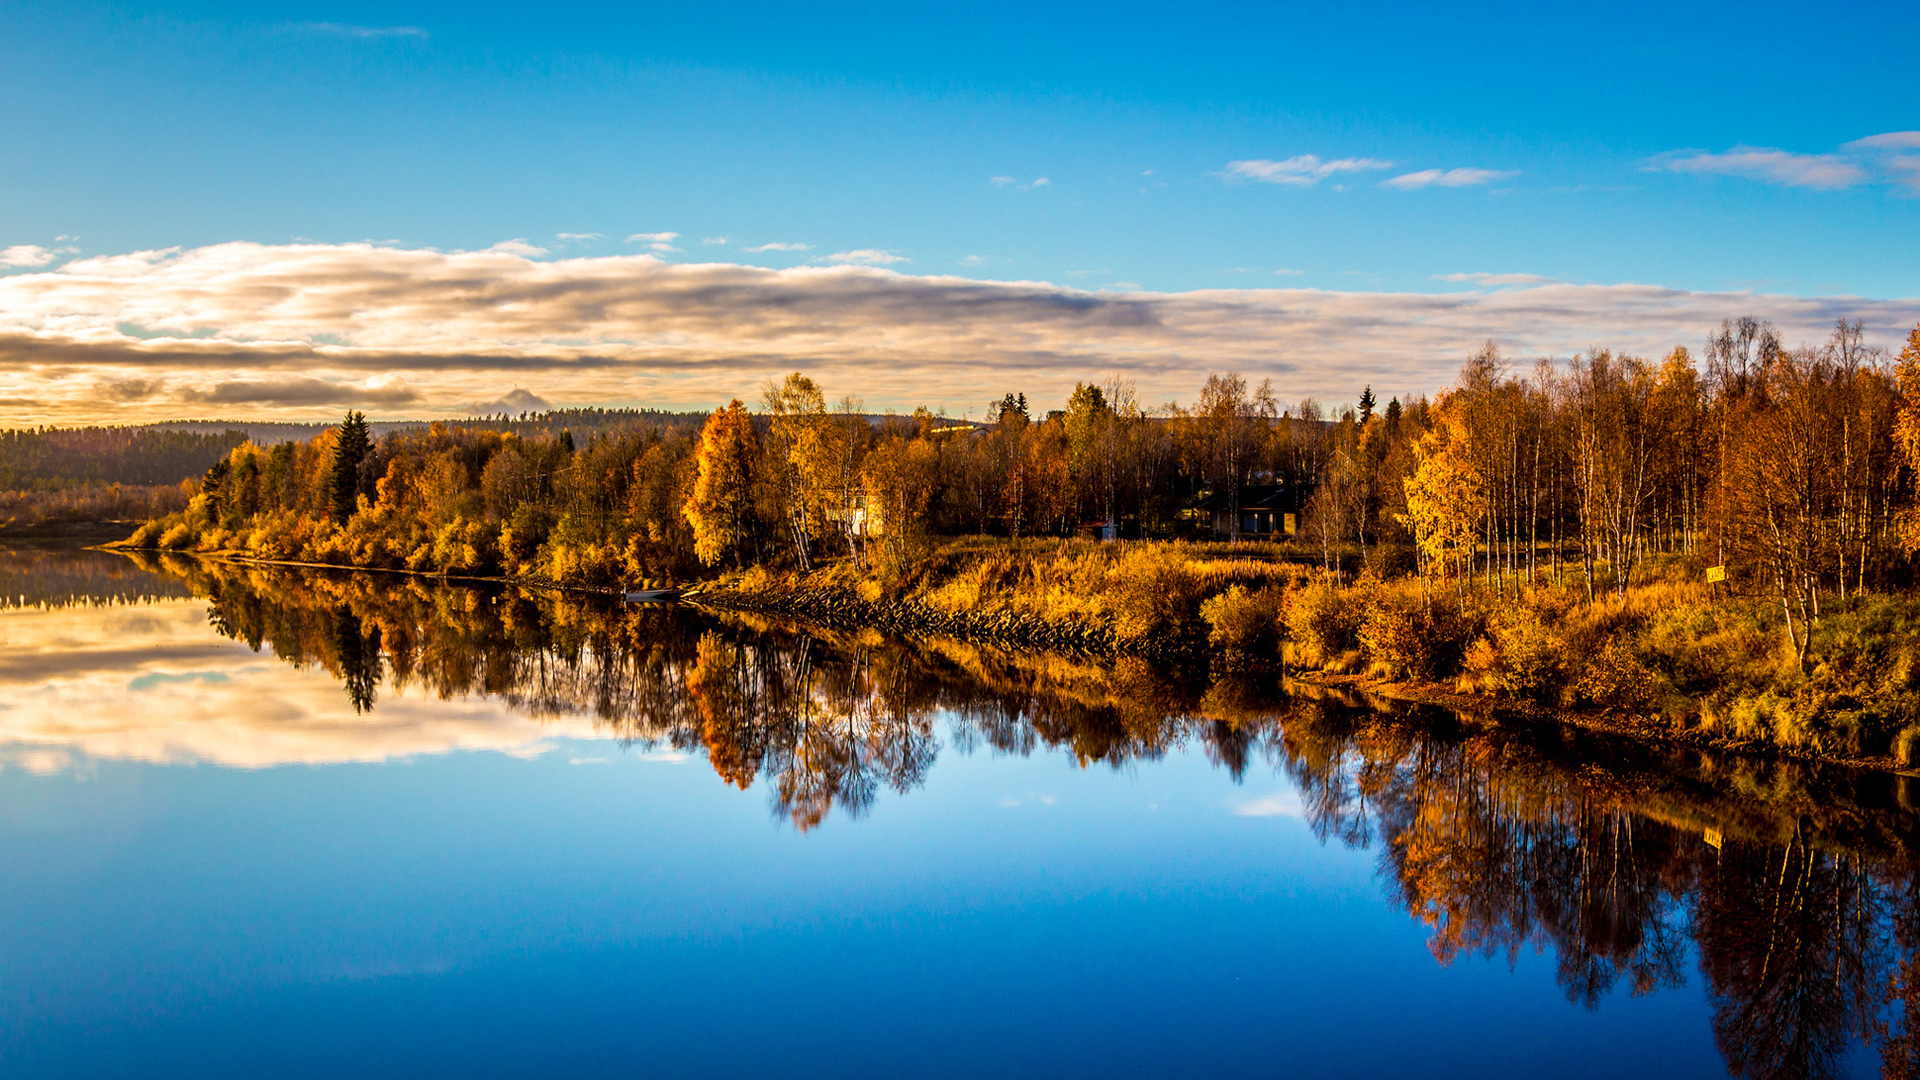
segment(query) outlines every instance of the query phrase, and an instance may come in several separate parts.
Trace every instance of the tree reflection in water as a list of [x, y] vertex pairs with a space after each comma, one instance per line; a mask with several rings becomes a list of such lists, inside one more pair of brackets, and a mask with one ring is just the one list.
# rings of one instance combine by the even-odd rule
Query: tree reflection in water
[[939, 749], [938, 718], [952, 745], [1024, 755], [1045, 747], [1113, 766], [1196, 746], [1237, 780], [1260, 759], [1286, 772], [1300, 793], [1310, 828], [1324, 841], [1377, 849], [1392, 899], [1432, 929], [1428, 944], [1438, 961], [1551, 949], [1567, 999], [1591, 1009], [1619, 988], [1638, 996], [1687, 982], [1690, 946], [1712, 1007], [1715, 1038], [1733, 1074], [1754, 1077], [1833, 1076], [1857, 1042], [1879, 1048], [1885, 1076], [1920, 1078], [1920, 1039], [1909, 1012], [1920, 999], [1920, 881], [1916, 881], [1911, 780], [1654, 748], [1568, 732], [1494, 727], [1437, 710], [1408, 709], [1299, 687], [1172, 677], [1142, 662], [1009, 654], [950, 642], [899, 643], [873, 635], [812, 634], [747, 618], [718, 619], [685, 609], [621, 607], [589, 598], [466, 589], [414, 579], [237, 568], [170, 559], [158, 566], [209, 599], [218, 631], [340, 678], [355, 709], [375, 708], [377, 687], [421, 687], [446, 698], [485, 692], [535, 716], [589, 715], [631, 743], [702, 751], [721, 779], [744, 790], [764, 781], [777, 814], [808, 830], [834, 810], [858, 818], [883, 788], [904, 794], [924, 782]]

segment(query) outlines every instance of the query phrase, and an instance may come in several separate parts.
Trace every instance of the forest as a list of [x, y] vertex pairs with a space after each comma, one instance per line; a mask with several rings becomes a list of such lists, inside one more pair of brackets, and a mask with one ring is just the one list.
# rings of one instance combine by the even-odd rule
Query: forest
[[94, 427], [0, 430], [0, 537], [28, 533], [52, 525], [88, 522], [138, 521], [185, 509], [196, 488], [192, 479], [246, 439], [241, 431], [193, 432], [151, 427]]
[[[1596, 349], [1559, 364], [1509, 365], [1491, 343], [1466, 360], [1454, 385], [1434, 396], [1380, 403], [1369, 386], [1348, 406], [1281, 402], [1271, 384], [1210, 374], [1190, 404], [1144, 405], [1126, 382], [1080, 383], [1062, 408], [1041, 412], [1016, 392], [990, 402], [986, 425], [932, 414], [876, 417], [798, 372], [763, 387], [753, 410], [737, 399], [696, 426], [648, 416], [586, 434], [475, 423], [373, 433], [357, 413], [310, 441], [239, 445], [205, 471], [185, 508], [142, 525], [129, 546], [605, 588], [709, 579], [715, 601], [811, 613], [847, 611], [934, 618], [998, 613], [1012, 639], [1069, 624], [1099, 629], [1073, 641], [1108, 648], [1205, 652], [1214, 663], [1265, 664], [1635, 718], [1669, 731], [1826, 755], [1908, 757], [1920, 718], [1920, 611], [1907, 602], [1920, 535], [1913, 470], [1920, 453], [1920, 327], [1897, 357], [1865, 345], [1862, 325], [1842, 320], [1826, 342], [1789, 348], [1768, 323], [1747, 317], [1656, 360]], [[1241, 503], [1285, 511], [1266, 532]]]

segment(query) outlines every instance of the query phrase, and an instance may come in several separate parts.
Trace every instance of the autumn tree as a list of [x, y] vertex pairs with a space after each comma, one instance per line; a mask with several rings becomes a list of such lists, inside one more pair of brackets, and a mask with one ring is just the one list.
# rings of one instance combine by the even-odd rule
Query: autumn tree
[[1226, 488], [1230, 515], [1230, 538], [1237, 542], [1240, 531], [1240, 487], [1246, 483], [1278, 409], [1270, 379], [1250, 390], [1243, 376], [1230, 372], [1224, 375], [1210, 375], [1204, 384], [1195, 411], [1198, 428], [1205, 440], [1212, 477]]
[[712, 567], [732, 553], [737, 559], [741, 545], [748, 536], [752, 486], [759, 449], [751, 417], [737, 398], [726, 407], [715, 411], [704, 426], [696, 455], [697, 477], [683, 512], [693, 532], [695, 551], [700, 561]]
[[1457, 395], [1448, 394], [1435, 407], [1441, 423], [1421, 437], [1415, 451], [1416, 467], [1405, 483], [1405, 496], [1408, 509], [1405, 523], [1413, 535], [1423, 580], [1435, 573], [1446, 576], [1471, 574], [1473, 554], [1484, 508], [1482, 478], [1471, 459], [1463, 420], [1459, 415]]
[[861, 471], [870, 528], [877, 536], [880, 566], [895, 577], [903, 575], [925, 548], [930, 504], [938, 487], [939, 449], [928, 439], [908, 439], [897, 435], [881, 440], [865, 457]]
[[1117, 418], [1101, 387], [1094, 383], [1077, 383], [1068, 402], [1064, 424], [1068, 442], [1068, 467], [1083, 504], [1100, 506], [1108, 523], [1115, 521], [1116, 483], [1118, 478], [1116, 446]]
[[1615, 591], [1624, 596], [1642, 548], [1642, 531], [1650, 498], [1656, 458], [1664, 450], [1666, 433], [1653, 424], [1655, 375], [1645, 362], [1599, 350], [1572, 363], [1568, 385], [1580, 510], [1582, 548], [1588, 597], [1593, 598], [1599, 558], [1604, 557]]
[[830, 415], [823, 392], [813, 380], [796, 372], [777, 385], [769, 380], [763, 391], [763, 404], [771, 418], [765, 468], [774, 499], [800, 567], [812, 568], [812, 544], [833, 535], [842, 536], [856, 562], [860, 561], [859, 460], [871, 435], [856, 398], [844, 398]]
[[[1898, 412], [1896, 437], [1905, 468], [1911, 473], [1920, 472], [1920, 323], [1910, 333], [1897, 361], [1897, 376], [1900, 391], [1906, 396]], [[1903, 546], [1909, 553], [1920, 551], [1920, 513], [1910, 507], [1900, 516], [1900, 536]]]

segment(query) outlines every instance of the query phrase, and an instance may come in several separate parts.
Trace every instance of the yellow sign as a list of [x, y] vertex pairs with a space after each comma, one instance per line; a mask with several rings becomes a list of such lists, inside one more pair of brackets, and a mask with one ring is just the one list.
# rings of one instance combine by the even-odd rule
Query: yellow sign
[[1723, 565], [1706, 568], [1706, 581], [1709, 583], [1716, 583], [1725, 581], [1726, 577], [1726, 567]]
[[1723, 843], [1723, 836], [1720, 830], [1711, 828], [1704, 829], [1704, 839], [1707, 844], [1716, 850], [1720, 850]]

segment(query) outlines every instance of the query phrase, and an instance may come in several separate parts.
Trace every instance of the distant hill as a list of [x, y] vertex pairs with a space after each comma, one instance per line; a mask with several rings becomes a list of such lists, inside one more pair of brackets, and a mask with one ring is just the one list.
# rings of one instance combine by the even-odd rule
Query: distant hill
[[[617, 429], [646, 425], [670, 428], [696, 427], [705, 422], [706, 412], [674, 412], [646, 409], [563, 409], [540, 413], [454, 418], [436, 420], [370, 421], [368, 425], [376, 438], [395, 431], [417, 430], [436, 422], [457, 428], [495, 430], [533, 437], [569, 431], [578, 439]], [[144, 430], [213, 434], [237, 429], [258, 445], [311, 440], [336, 424], [211, 420], [180, 420], [141, 425]]]
[[129, 485], [171, 485], [200, 474], [247, 438], [244, 432], [234, 429], [201, 431], [128, 426], [60, 429], [52, 428], [0, 431], [0, 490], [37, 491], [116, 484]]

